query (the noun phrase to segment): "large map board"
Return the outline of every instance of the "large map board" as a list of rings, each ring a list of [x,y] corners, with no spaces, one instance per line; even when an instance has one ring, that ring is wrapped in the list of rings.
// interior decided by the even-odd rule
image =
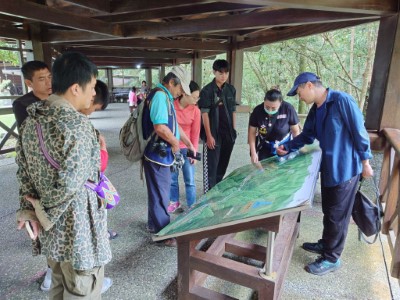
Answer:
[[[299,211],[310,207],[314,194],[315,187],[318,176],[321,154],[318,145],[310,145],[302,148],[295,158],[283,160],[274,157],[261,161],[258,165],[250,164],[239,168],[230,173],[227,177],[198,199],[196,204],[188,211],[180,215],[173,221],[154,236],[153,240],[157,240],[186,235],[207,230],[274,216],[284,214],[290,211]]]

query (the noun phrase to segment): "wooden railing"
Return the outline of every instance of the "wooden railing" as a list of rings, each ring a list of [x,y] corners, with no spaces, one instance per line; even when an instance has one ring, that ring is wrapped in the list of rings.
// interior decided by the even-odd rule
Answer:
[[[400,206],[398,205],[400,200],[399,190],[400,182],[399,172],[400,168],[400,130],[396,129],[386,128],[382,130],[380,136],[383,138],[382,142],[375,144],[377,150],[383,150],[383,159],[380,177],[379,188],[382,203],[384,207],[384,214],[382,226],[382,233],[387,235],[392,256],[391,269],[390,267],[391,276],[400,279],[400,243],[399,220]]]
[[[0,118],[0,127],[5,130],[6,134],[1,138],[0,143],[0,155],[3,154],[15,151],[15,147],[9,147],[4,149],[6,142],[11,138],[9,137],[13,136],[18,139],[18,135],[15,129],[17,125],[15,121],[11,128],[9,127],[4,123],[3,123]],[[13,114],[13,111],[11,107],[2,107],[4,108],[0,108],[0,116],[4,115]]]

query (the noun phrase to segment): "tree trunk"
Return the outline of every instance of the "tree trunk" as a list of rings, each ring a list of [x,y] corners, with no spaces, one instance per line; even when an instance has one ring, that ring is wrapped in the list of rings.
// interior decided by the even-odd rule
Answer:
[[[245,55],[249,62],[252,70],[256,76],[264,90],[265,92],[268,88],[268,85],[256,63],[251,53],[245,52]]]
[[[351,81],[353,80],[353,67],[354,49],[355,31],[355,27],[351,28],[351,32],[350,49],[349,66],[349,73]],[[352,85],[349,84],[349,94],[352,94]]]
[[[372,61],[374,57],[375,53],[376,41],[376,35],[372,35],[373,28],[370,27],[367,33],[368,34],[367,39],[367,44],[368,50],[366,60],[366,64],[364,72],[362,78],[362,86],[360,96],[359,106],[362,112],[364,109],[364,107],[367,93],[371,79],[372,73]]]
[[[299,98],[298,109],[298,113],[301,114],[306,114],[307,112],[307,107],[306,103],[302,101]],[[299,73],[301,73],[305,71],[305,59],[303,55],[300,55],[299,64]]]

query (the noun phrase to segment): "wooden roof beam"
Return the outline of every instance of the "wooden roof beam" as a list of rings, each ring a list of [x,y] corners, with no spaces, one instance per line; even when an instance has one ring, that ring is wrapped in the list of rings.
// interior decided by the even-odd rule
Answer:
[[[110,66],[116,67],[131,68],[131,69],[135,68],[135,70],[139,64],[141,68],[142,68],[151,66],[156,67],[163,65],[171,65],[176,64],[176,60],[171,60],[173,59],[167,60],[145,59],[140,59],[106,58],[92,57],[88,56],[94,64],[95,63],[98,67],[107,66],[112,67]]]
[[[230,45],[227,43],[213,42],[209,42],[186,40],[166,40],[144,39],[136,39],[129,38],[125,39],[108,40],[98,41],[83,41],[82,43],[78,42],[69,42],[79,44],[83,46],[94,46],[132,48],[159,49],[182,49],[191,50],[193,49],[207,51],[213,51],[217,50],[222,51],[227,51],[230,49]],[[69,43],[63,43],[64,45]]]
[[[64,0],[62,1],[67,2],[75,5],[78,6],[89,9],[94,10],[101,12],[109,13],[110,11],[110,1],[108,0],[95,0],[97,1],[89,0]]]
[[[170,0],[166,1],[154,0],[139,1],[123,0],[112,0],[111,5],[110,13],[122,13],[131,12],[146,11],[155,9],[166,8],[172,8],[182,6],[190,6],[196,4],[217,2],[210,0]]]
[[[398,12],[398,0],[248,0],[245,4],[262,5],[267,5],[278,6],[288,8],[306,9],[328,11],[349,13],[350,12],[355,13],[384,15]],[[241,3],[244,1],[238,0],[223,0],[220,2],[233,3]]]
[[[371,22],[371,20],[367,20],[357,20],[342,22],[333,23],[321,24],[317,26],[313,25],[303,25],[291,27],[280,30],[269,30],[263,33],[261,33],[257,36],[253,36],[248,39],[244,41],[239,42],[235,45],[231,46],[238,49],[244,49],[256,46],[278,42],[294,38],[298,38],[313,35],[344,28],[356,26],[364,23]]]
[[[157,51],[141,51],[126,49],[118,49],[96,48],[66,48],[65,51],[78,51],[88,56],[95,57],[93,56],[100,57],[104,57],[139,58],[150,58],[165,59],[188,58],[192,58],[193,56],[192,54],[182,53],[177,52]]]
[[[129,13],[119,14],[117,18],[115,14],[106,15],[102,16],[95,17],[98,19],[109,22],[116,23],[125,23],[142,21],[155,19],[159,19],[179,17],[202,14],[207,13],[219,13],[228,11],[232,11],[250,9],[256,9],[263,6],[257,5],[253,5],[230,3],[224,3],[214,2],[216,3],[203,4],[205,3],[195,4],[190,6],[186,6],[170,8],[165,9],[165,8],[136,12]]]
[[[19,17],[25,19],[39,21],[45,23],[58,25],[80,30],[99,33],[110,36],[123,36],[119,24],[112,24],[91,18],[83,17],[57,9],[51,8],[47,6],[34,3],[29,1],[19,0],[8,0],[6,1],[0,1],[0,13],[2,14]]]
[[[122,63],[118,65],[109,64],[105,63],[100,63],[102,64],[96,64],[99,69],[136,69],[136,67],[134,67],[130,64],[128,63],[126,64]],[[140,69],[156,69],[160,68],[163,64],[142,64],[140,67]],[[165,64],[168,65],[173,65],[173,63],[169,64]]]
[[[110,64],[131,64],[131,66],[135,67],[135,69],[138,64],[155,64],[159,65],[164,64],[171,64],[175,62],[175,60],[171,59],[147,59],[149,58],[143,59],[135,58],[131,59],[127,58],[109,57],[98,57],[88,56],[94,63],[99,62]]]
[[[359,19],[375,19],[379,17],[375,16],[350,13],[327,12],[321,11],[318,12],[311,10],[284,9],[272,11],[251,13],[245,14],[220,17],[213,17],[195,20],[185,20],[166,23],[158,23],[142,25],[138,24],[130,26],[124,26],[124,31],[126,36],[133,37],[170,36],[197,33],[217,32],[219,31],[239,29],[241,30],[269,26],[289,26],[305,24],[319,24],[343,21],[349,21]]]
[[[31,38],[30,37],[27,31],[22,29],[18,29],[14,27],[10,26],[6,26],[5,24],[1,24],[0,27],[0,37],[10,38],[15,39],[28,40]]]

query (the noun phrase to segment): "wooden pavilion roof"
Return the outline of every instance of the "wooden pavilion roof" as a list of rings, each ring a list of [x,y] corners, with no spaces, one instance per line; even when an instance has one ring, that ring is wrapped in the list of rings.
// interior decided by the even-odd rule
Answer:
[[[2,0],[0,4],[0,36],[28,40],[37,39],[45,45],[50,45],[53,51],[79,50],[87,55],[99,66],[133,67],[139,64],[144,68],[190,61],[193,57],[202,58],[237,49],[249,48],[269,43],[320,33],[373,21],[396,14],[399,8],[398,0],[283,0],[279,1],[261,0],[249,0],[245,1],[233,0],[220,1],[200,0],[139,0],[135,1],[121,0],[39,0],[35,1],[17,0]]]

